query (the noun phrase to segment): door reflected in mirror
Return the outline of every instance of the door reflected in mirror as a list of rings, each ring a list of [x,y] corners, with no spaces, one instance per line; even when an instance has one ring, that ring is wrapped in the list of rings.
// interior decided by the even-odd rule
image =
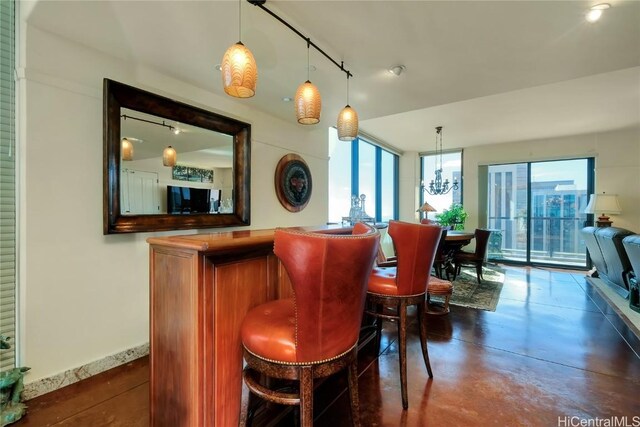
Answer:
[[[233,136],[125,108],[121,108],[120,122],[122,139],[121,156],[121,209],[123,215],[156,214],[179,214],[184,215],[200,213],[231,213],[233,209]],[[170,162],[163,161],[163,155],[169,146],[175,151]]]

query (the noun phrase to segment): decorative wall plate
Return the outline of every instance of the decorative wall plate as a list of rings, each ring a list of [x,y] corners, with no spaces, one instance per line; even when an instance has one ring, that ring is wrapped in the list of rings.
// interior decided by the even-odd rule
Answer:
[[[275,173],[275,188],[278,199],[284,208],[292,212],[298,212],[305,208],[311,196],[312,190],[312,177],[308,166],[304,160],[299,156],[295,154],[287,154],[279,160]]]

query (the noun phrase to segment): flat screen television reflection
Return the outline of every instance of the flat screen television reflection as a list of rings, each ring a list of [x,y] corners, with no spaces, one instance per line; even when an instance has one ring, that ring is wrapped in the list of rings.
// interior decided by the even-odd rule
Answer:
[[[215,212],[215,201],[219,200],[219,195],[214,194],[214,201],[212,201],[212,192],[219,193],[220,190],[215,190],[189,187],[167,186],[167,206],[169,214],[185,214],[208,213]]]

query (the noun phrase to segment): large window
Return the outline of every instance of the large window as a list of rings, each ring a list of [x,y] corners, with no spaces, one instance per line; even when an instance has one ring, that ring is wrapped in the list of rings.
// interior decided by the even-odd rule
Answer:
[[[11,338],[11,350],[2,350],[0,357],[0,370],[12,369],[15,365],[15,317],[16,295],[15,268],[16,254],[15,175],[15,137],[14,114],[15,109],[14,98],[15,91],[14,80],[14,1],[1,0],[0,5],[0,155],[0,315],[0,333]]]
[[[427,213],[427,218],[435,220],[436,215],[444,210],[449,208],[453,203],[462,204],[462,151],[442,153],[442,181],[449,180],[450,187],[456,179],[459,184],[458,190],[451,189],[448,193],[439,195],[432,195],[425,191],[421,194],[422,199],[422,203],[427,202],[436,209],[436,212],[431,212]],[[434,178],[436,168],[436,164],[440,165],[440,157],[434,154],[424,154],[421,158],[421,181],[426,188]]]
[[[398,218],[398,156],[361,137],[350,142],[338,141],[336,128],[329,128],[329,210],[328,215],[329,221],[339,223],[343,218],[349,216],[352,196],[366,195],[364,207],[366,214],[378,221],[385,221]]]
[[[499,165],[488,166],[487,212],[488,226],[493,231],[489,245],[489,259],[537,264],[553,264],[565,266],[586,266],[586,249],[580,233],[586,219],[585,209],[591,189],[593,165],[593,159],[578,159]]]

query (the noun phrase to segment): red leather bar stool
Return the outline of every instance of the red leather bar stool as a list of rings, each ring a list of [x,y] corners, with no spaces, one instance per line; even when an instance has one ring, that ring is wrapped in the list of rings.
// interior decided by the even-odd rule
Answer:
[[[426,313],[433,315],[444,315],[450,313],[449,302],[453,292],[453,285],[451,281],[445,280],[431,276],[427,286],[427,305]],[[444,301],[442,305],[431,303],[431,296],[435,296],[444,296]]]
[[[347,367],[353,426],[360,426],[357,378],[357,346],[368,280],[379,246],[379,232],[372,227],[358,222],[350,236],[275,230],[274,252],[286,269],[292,284],[294,297],[269,302],[256,307],[249,311],[243,321],[241,332],[246,367],[243,372],[244,382],[240,425],[246,425],[250,397],[252,393],[268,401],[288,405],[300,405],[300,423],[302,427],[311,427],[313,423],[313,379],[329,376]],[[260,374],[273,378],[299,381],[299,392],[291,393],[270,389],[260,382]]]
[[[437,226],[390,221],[389,226],[389,233],[393,240],[397,257],[397,267],[377,267],[373,269],[369,279],[367,298],[369,307],[376,307],[375,311],[368,309],[365,313],[376,317],[378,340],[380,336],[382,319],[398,321],[398,340],[402,404],[404,409],[408,409],[407,386],[406,345],[407,306],[417,305],[418,311],[418,321],[424,362],[430,378],[433,377],[429,359],[426,339],[425,310],[426,301],[425,296],[436,251],[441,234],[441,228]],[[391,312],[390,307],[396,310]]]

